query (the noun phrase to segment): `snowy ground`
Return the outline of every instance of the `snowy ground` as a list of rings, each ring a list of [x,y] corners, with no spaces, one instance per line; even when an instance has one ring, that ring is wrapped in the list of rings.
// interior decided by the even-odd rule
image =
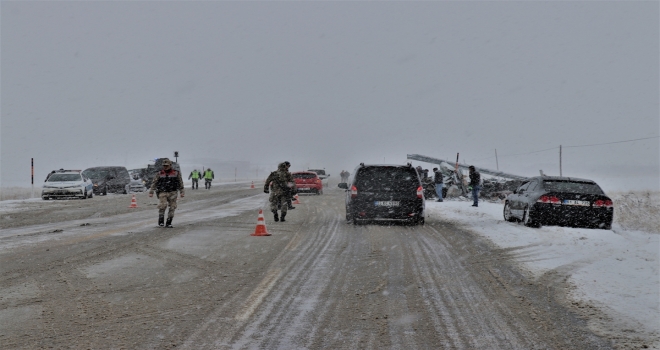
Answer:
[[[471,202],[464,200],[446,200],[442,203],[427,200],[427,216],[446,219],[467,227],[488,239],[501,248],[510,250],[512,255],[534,279],[553,272],[574,287],[567,293],[572,305],[589,305],[605,313],[603,318],[593,317],[590,326],[598,332],[607,334],[624,333],[647,339],[651,348],[660,349],[660,330],[659,233],[630,230],[618,223],[616,217],[612,230],[570,228],[554,226],[544,226],[540,229],[528,228],[520,224],[505,222],[502,217],[503,203],[481,202],[478,208],[471,207]],[[641,217],[648,221],[644,227],[657,227],[658,217],[650,213]]]

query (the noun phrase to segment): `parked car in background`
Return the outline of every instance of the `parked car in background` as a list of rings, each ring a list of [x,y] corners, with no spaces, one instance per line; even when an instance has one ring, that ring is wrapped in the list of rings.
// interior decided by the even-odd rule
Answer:
[[[92,198],[93,196],[93,186],[92,181],[83,175],[82,175],[80,171],[61,170],[50,173],[43,185],[41,195],[42,199],[47,200],[54,198],[76,197],[81,199]]]
[[[330,175],[331,174],[326,174],[326,173],[325,169],[309,169],[306,171],[316,173],[321,180],[327,179]]]
[[[355,170],[347,183],[341,183],[337,186],[346,190],[346,219],[356,225],[360,221],[368,220],[381,221],[400,221],[423,225],[425,221],[425,204],[422,185],[415,169],[410,165],[366,165],[362,162]]]
[[[536,227],[543,225],[554,225],[611,229],[613,218],[613,203],[596,182],[586,179],[563,177],[537,176],[527,179],[511,194],[506,197],[503,211],[504,219],[511,222],[521,220],[525,226]]]
[[[104,166],[100,167],[94,167],[86,169],[81,173],[93,181],[94,194],[100,194],[107,195],[107,193],[120,193],[127,194],[130,190],[129,185],[131,181],[131,178],[126,168],[121,166]]]
[[[299,172],[293,172],[292,175],[294,179],[298,193],[314,193],[318,195],[323,194],[323,187],[322,182],[317,173],[309,171],[303,171]]]

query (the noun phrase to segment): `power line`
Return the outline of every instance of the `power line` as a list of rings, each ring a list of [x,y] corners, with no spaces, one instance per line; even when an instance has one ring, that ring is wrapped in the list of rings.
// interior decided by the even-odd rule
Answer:
[[[605,143],[595,144],[582,145],[566,146],[562,146],[565,148],[573,148],[584,147],[604,145],[631,142],[637,141],[641,140],[654,139],[660,138],[660,136],[654,136],[652,137],[640,138],[636,139],[617,141]],[[553,150],[560,148],[558,147],[554,147],[550,148],[526,153],[511,154],[505,155],[499,155],[499,157],[503,157],[516,156],[525,155]],[[475,161],[479,161],[495,158],[495,155],[490,157],[482,158]]]
[[[652,136],[654,137],[649,137],[636,139],[619,141],[605,143],[595,144],[584,145],[568,146],[564,146],[562,147],[569,148],[583,147],[604,145],[621,143],[638,141],[641,140],[651,139],[660,138],[660,136]]]

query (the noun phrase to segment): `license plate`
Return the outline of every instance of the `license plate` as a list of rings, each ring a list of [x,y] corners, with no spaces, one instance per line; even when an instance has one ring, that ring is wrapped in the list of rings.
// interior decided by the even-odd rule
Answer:
[[[569,205],[584,206],[590,206],[590,202],[589,201],[573,200],[563,200],[563,204]]]
[[[394,207],[398,207],[400,204],[400,202],[398,201],[376,201],[374,202],[375,206]]]
[[[311,189],[309,188],[299,188],[296,190],[301,191],[308,191]]]

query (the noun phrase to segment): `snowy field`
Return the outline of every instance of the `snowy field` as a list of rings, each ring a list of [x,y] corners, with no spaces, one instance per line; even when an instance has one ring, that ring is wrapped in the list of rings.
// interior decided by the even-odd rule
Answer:
[[[570,286],[565,295],[572,307],[590,318],[590,327],[598,333],[617,337],[623,334],[647,340],[649,348],[660,349],[660,328],[659,237],[660,217],[658,213],[660,194],[644,192],[611,195],[615,204],[615,218],[612,230],[572,228],[553,226],[544,226],[538,229],[525,227],[518,223],[510,223],[503,220],[503,203],[481,202],[479,208],[471,207],[471,200],[446,200],[442,203],[427,200],[427,217],[445,219],[466,227],[487,238],[495,245],[509,251],[511,255],[532,278],[566,282]]]

